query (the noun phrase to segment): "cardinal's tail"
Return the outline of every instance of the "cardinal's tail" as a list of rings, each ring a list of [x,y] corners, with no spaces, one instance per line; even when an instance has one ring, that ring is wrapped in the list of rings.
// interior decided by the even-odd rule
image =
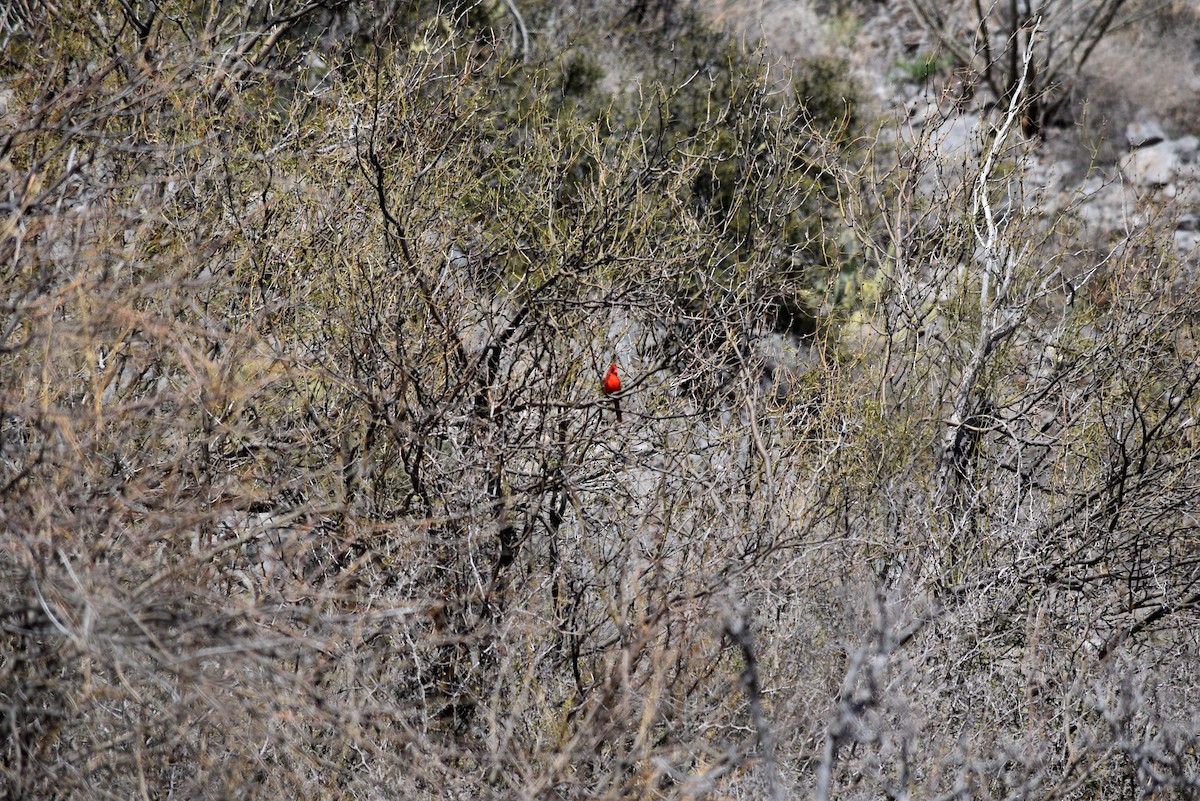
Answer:
[[[616,421],[619,423],[623,422],[623,418],[618,400],[614,399],[613,401],[614,409],[616,416]]]

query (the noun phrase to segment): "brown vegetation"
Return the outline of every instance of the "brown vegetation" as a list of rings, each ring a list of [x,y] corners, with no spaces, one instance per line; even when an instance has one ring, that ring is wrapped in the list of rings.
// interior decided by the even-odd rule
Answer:
[[[705,27],[684,3],[465,3],[20,3],[4,16],[0,140],[0,780],[6,798],[959,798],[1197,797],[1200,375],[1196,275],[1148,226],[1082,266],[1061,220],[1021,206],[1012,147],[1020,108],[1009,108],[978,161],[924,189],[919,152],[869,138],[853,89],[827,61],[801,62],[789,76]],[[610,361],[621,365],[623,424],[617,426],[599,380]]]

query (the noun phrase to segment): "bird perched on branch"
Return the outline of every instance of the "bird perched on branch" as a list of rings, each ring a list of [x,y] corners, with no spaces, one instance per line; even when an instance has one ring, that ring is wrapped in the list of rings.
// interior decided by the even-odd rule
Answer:
[[[610,397],[621,391],[621,380],[618,373],[617,365],[614,361],[609,367],[602,380],[602,388],[604,393]],[[617,422],[620,423],[623,421],[618,399],[614,397],[613,404]]]

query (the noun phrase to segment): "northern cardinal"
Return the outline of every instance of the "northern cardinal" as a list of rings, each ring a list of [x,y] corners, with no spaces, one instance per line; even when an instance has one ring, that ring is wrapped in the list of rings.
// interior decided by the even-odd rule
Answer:
[[[621,391],[621,381],[617,369],[617,363],[612,363],[608,369],[602,380],[602,388],[605,394],[610,396]],[[622,423],[622,414],[619,405],[619,400],[613,397],[613,402],[617,423]]]

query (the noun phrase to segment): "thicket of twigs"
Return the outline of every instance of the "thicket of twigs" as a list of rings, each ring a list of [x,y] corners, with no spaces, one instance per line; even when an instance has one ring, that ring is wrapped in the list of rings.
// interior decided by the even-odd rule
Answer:
[[[1147,223],[1097,252],[1072,245],[1070,208],[1052,217],[1023,202],[1018,104],[1000,108],[976,158],[935,170],[928,149],[874,136],[837,64],[814,59],[787,73],[710,30],[681,3],[412,4],[22,3],[5,12],[0,115],[0,791],[7,798],[1197,798],[1200,460],[1196,272]],[[614,359],[625,377],[621,426],[597,383]]]

